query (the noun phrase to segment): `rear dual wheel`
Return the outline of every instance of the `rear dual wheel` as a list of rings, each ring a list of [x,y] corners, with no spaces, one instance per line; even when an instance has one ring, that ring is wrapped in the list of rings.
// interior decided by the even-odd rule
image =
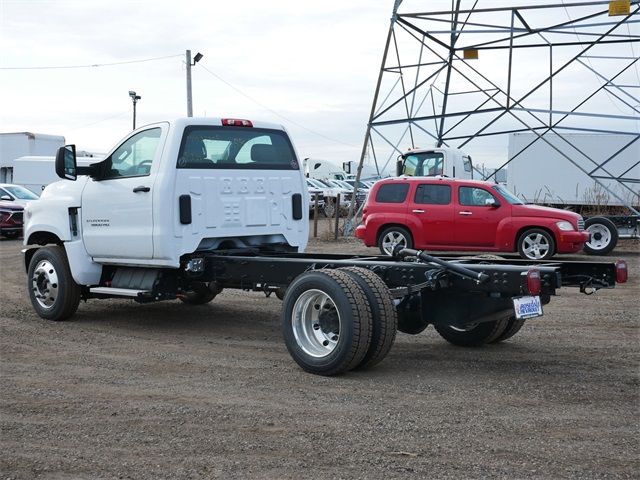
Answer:
[[[397,320],[389,292],[382,280],[370,271],[357,268],[334,270],[319,270],[303,273],[287,288],[283,303],[282,324],[286,346],[293,359],[307,372],[323,375],[336,375],[352,369],[371,366],[382,360],[393,344]]]
[[[486,321],[481,321],[460,327],[449,325],[434,325],[437,332],[447,341],[455,345],[466,347],[477,347],[486,344],[493,344],[502,342],[514,336],[521,329],[524,324],[524,320],[516,319],[513,315],[507,314],[501,316],[494,320]]]

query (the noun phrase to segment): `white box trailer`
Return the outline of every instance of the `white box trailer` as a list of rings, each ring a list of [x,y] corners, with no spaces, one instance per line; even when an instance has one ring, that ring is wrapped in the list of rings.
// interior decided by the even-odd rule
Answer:
[[[28,132],[17,132],[15,133],[0,133],[0,183],[17,183],[14,179],[14,162],[16,158],[27,156],[55,156],[57,149],[65,144],[65,136],[41,134]]]
[[[13,165],[13,183],[23,186],[38,195],[50,184],[60,180],[55,171],[55,156],[24,156],[14,160]],[[102,157],[77,157],[78,166],[84,167],[97,162],[101,161]]]
[[[538,203],[571,209],[586,216],[585,224],[593,237],[584,249],[591,253],[605,254],[613,249],[618,238],[639,238],[637,209],[640,204],[640,142],[637,135],[584,133],[546,134],[541,140],[534,132],[510,134],[508,150],[510,162],[507,167],[507,188],[528,203]],[[620,214],[629,209],[633,215]]]
[[[597,177],[622,177],[640,182],[640,141],[636,141],[625,148],[636,137],[622,134],[547,134],[541,139],[534,133],[513,133],[509,137],[508,155],[510,159],[515,157],[507,166],[507,186],[514,193],[527,202],[563,205],[608,207],[640,204],[640,188],[638,183],[631,187],[629,181],[626,188],[617,181],[603,178],[598,178],[600,185],[584,171],[591,172]],[[524,149],[520,155],[515,155]]]

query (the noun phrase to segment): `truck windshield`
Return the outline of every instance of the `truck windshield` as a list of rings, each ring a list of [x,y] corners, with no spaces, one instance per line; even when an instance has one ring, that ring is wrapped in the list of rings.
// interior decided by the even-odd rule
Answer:
[[[264,129],[248,127],[233,127],[191,126],[186,128],[179,152],[177,164],[177,168],[216,169],[265,169],[298,170],[299,166],[291,143],[285,132],[278,130]]]
[[[409,176],[430,176],[443,175],[444,159],[444,154],[440,152],[425,152],[421,153],[411,153],[404,156],[404,165],[403,174]]]
[[[512,193],[501,185],[496,185],[492,188],[500,193],[503,198],[509,203],[513,205],[522,205],[525,203],[516,196],[516,195]]]

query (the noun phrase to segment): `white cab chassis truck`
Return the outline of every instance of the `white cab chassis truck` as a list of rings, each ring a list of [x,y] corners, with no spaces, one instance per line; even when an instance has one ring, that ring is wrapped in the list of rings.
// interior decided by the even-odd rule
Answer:
[[[235,119],[185,118],[141,127],[125,138],[101,162],[78,168],[74,145],[59,148],[55,171],[66,180],[49,185],[40,198],[25,208],[24,254],[28,294],[38,316],[55,321],[70,318],[84,299],[130,298],[140,303],[170,300],[183,302],[186,306],[208,303],[225,288],[274,293],[283,300],[282,325],[285,343],[293,359],[306,371],[327,376],[374,365],[387,356],[398,330],[416,335],[432,324],[444,339],[457,345],[473,346],[504,341],[518,332],[525,322],[542,314],[542,307],[561,286],[576,286],[588,293],[626,281],[626,263],[549,262],[515,261],[469,257],[443,259],[410,249],[398,249],[393,257],[303,254],[308,238],[308,197],[304,174],[294,148],[283,126]]]

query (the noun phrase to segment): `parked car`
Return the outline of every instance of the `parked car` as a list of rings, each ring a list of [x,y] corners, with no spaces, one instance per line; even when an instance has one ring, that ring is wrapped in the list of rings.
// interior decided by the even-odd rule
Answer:
[[[573,253],[582,249],[589,236],[581,216],[569,211],[525,204],[501,185],[488,182],[437,177],[429,178],[401,177],[382,180],[375,183],[363,211],[363,223],[356,228],[355,235],[368,246],[378,246],[383,254],[391,255],[397,244],[419,249],[500,252],[517,252],[525,259],[548,259],[556,253]]]
[[[2,201],[0,204],[0,235],[9,238],[17,238],[22,234],[23,226],[23,211],[24,207],[13,202]]]
[[[335,207],[337,196],[340,193],[340,210],[344,211],[349,208],[350,200],[353,193],[345,191],[344,188],[328,183],[328,181],[322,181],[318,179],[308,178],[306,180],[308,188],[313,188],[321,190],[324,198],[323,213],[328,217],[333,217],[335,213]]]
[[[25,207],[29,201],[37,200],[39,197],[31,191],[22,186],[13,184],[0,184],[0,200],[4,202],[9,202]]]

